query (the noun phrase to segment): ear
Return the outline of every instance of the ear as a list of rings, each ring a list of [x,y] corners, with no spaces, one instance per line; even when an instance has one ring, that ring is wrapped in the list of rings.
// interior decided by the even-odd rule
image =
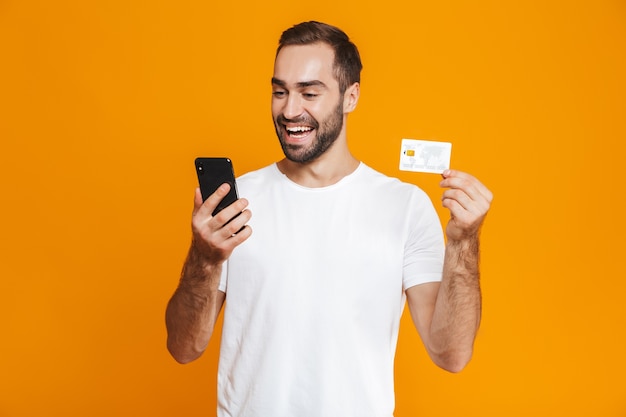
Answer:
[[[356,82],[347,88],[344,94],[344,98],[343,107],[344,113],[349,113],[353,111],[356,107],[360,94],[360,83]]]

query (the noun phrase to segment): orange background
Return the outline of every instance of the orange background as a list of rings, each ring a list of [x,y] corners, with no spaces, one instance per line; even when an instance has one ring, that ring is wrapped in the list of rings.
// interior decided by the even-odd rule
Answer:
[[[494,191],[496,197],[483,231],[484,314],[474,359],[462,374],[450,375],[430,364],[407,315],[403,321],[397,356],[397,416],[626,416],[626,311],[623,254],[626,233],[623,165],[626,135],[626,5],[623,1],[431,2],[320,1],[306,4],[289,2],[127,1],[0,1],[0,234],[0,416],[207,416],[215,409],[215,374],[218,340],[213,340],[205,357],[187,366],[175,364],[165,349],[164,307],[176,285],[190,237],[189,226],[195,180],[192,160],[199,155],[232,157],[237,175],[270,163],[281,156],[270,118],[270,80],[276,43],[282,30],[302,20],[319,19],[343,27],[359,46],[365,66],[359,108],[349,119],[349,139],[356,155],[380,171],[420,185],[437,201],[439,176],[398,171],[399,146],[402,137],[453,141],[452,166],[475,174]]]

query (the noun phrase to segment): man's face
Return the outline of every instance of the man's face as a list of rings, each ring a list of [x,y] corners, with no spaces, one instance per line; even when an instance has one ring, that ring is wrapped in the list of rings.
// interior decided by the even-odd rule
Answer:
[[[338,83],[333,74],[334,53],[330,46],[322,43],[308,45],[287,46],[280,51],[276,58],[272,83],[273,90],[272,111],[276,131],[285,156],[291,161],[305,163],[313,161],[329,149],[342,132],[344,124],[343,98],[339,93]]]

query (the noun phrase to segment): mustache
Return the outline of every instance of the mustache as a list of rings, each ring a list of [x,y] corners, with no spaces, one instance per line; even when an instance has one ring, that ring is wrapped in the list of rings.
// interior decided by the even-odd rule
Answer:
[[[280,124],[286,124],[290,123],[295,124],[302,124],[310,126],[316,129],[320,126],[317,121],[311,117],[307,115],[302,115],[296,118],[291,119],[285,118],[282,114],[277,116],[276,122]]]

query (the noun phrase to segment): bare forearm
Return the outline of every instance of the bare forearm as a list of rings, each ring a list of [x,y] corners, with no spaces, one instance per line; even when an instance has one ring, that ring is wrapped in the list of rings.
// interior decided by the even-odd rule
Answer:
[[[192,245],[184,266],[179,285],[168,304],[166,312],[166,323],[168,335],[167,343],[168,349],[174,358],[181,363],[186,363],[198,358],[205,350],[210,339],[224,299],[224,294],[218,290],[221,271],[221,266],[212,266],[206,263]]]
[[[459,241],[449,241],[446,247],[443,276],[434,311],[430,330],[431,351],[441,366],[452,371],[460,371],[469,361],[472,355],[474,340],[480,323],[481,311],[481,297],[479,277],[479,240],[477,236]]]

